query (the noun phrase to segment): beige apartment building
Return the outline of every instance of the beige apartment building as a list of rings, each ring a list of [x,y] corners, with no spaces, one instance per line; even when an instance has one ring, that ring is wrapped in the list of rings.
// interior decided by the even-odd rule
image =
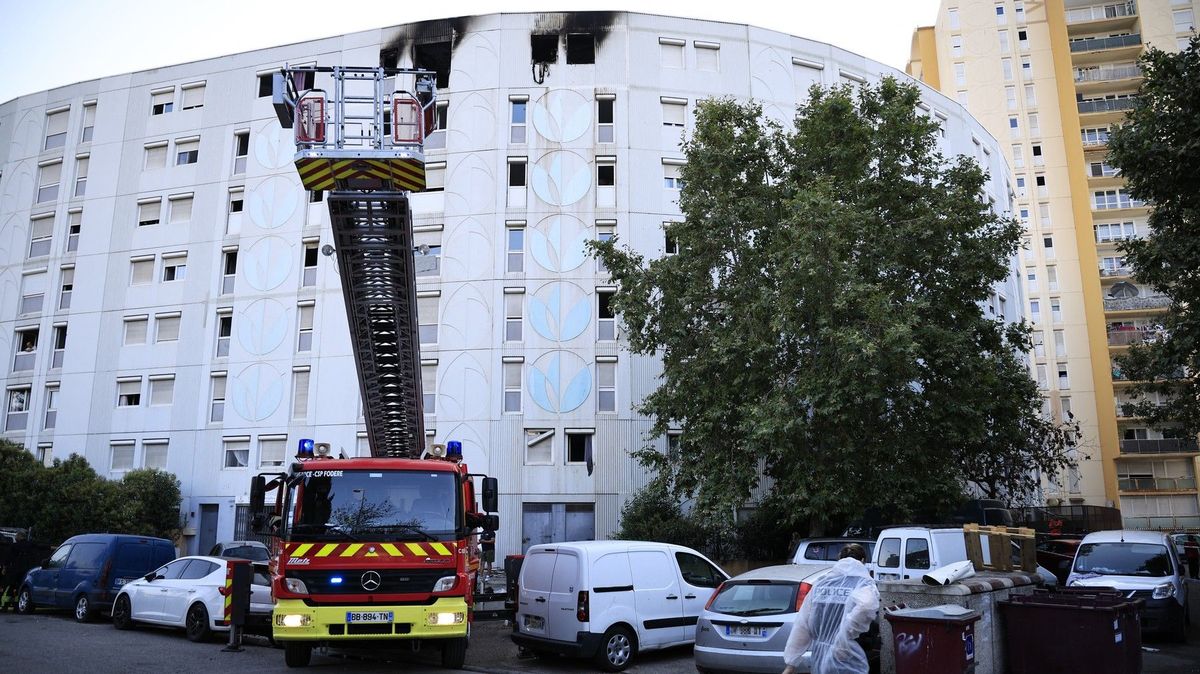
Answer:
[[[1013,175],[1015,214],[1025,225],[1024,275],[1027,318],[1034,327],[1033,373],[1045,394],[1044,413],[1060,419],[1071,413],[1081,424],[1084,438],[1078,450],[1079,468],[1056,483],[1045,484],[1047,503],[1120,506],[1126,527],[1162,529],[1200,526],[1196,473],[1200,463],[1196,440],[1153,428],[1124,411],[1129,384],[1111,360],[1131,345],[1156,338],[1167,299],[1134,279],[1118,248],[1122,241],[1147,234],[1145,205],[1130,197],[1118,172],[1106,162],[1107,136],[1134,103],[1142,75],[1136,61],[1147,45],[1171,51],[1186,47],[1200,9],[1198,0],[1143,0],[1105,3],[1094,0],[943,0],[935,24],[915,30],[908,73],[961,102],[1001,143]]]

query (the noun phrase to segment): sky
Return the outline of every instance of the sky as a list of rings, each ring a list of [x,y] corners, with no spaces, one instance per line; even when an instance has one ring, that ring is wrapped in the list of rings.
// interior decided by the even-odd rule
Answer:
[[[346,33],[429,19],[501,12],[607,10],[624,10],[748,24],[833,44],[902,70],[908,58],[913,28],[934,22],[939,0],[689,0],[587,2],[578,0],[515,0],[508,2],[477,0],[443,0],[439,2],[412,2],[353,0],[343,3],[305,0],[37,0],[0,0],[0,103],[22,95],[85,80]]]

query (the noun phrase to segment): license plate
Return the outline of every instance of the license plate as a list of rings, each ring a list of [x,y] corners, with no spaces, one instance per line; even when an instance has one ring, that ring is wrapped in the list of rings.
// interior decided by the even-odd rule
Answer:
[[[346,623],[388,623],[393,622],[393,612],[377,611],[372,612],[346,612]]]
[[[525,615],[524,622],[526,628],[541,630],[544,626],[544,618],[539,616]]]
[[[726,636],[743,637],[762,637],[765,633],[765,628],[757,626],[751,626],[739,625],[737,626],[726,626]]]

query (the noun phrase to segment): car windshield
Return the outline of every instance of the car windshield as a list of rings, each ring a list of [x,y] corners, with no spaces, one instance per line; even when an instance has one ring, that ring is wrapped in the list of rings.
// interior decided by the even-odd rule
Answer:
[[[287,517],[285,535],[289,540],[372,541],[403,540],[443,540],[453,538],[458,527],[459,498],[456,478],[453,473],[440,471],[405,471],[332,470],[302,472],[292,482],[286,506]]]
[[[268,552],[265,548],[254,546],[234,546],[225,548],[221,556],[229,558],[247,559],[253,561],[268,561]]]
[[[752,582],[726,582],[714,598],[708,610],[719,613],[738,616],[755,616],[794,613],[798,584],[789,582]]]
[[[1162,577],[1171,575],[1171,567],[1166,546],[1156,544],[1129,543],[1112,542],[1083,544],[1079,547],[1075,560],[1074,569],[1075,573],[1127,576]]]

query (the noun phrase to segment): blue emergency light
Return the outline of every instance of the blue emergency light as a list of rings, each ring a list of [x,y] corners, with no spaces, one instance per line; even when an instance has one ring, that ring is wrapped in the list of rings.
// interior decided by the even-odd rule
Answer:
[[[333,576],[329,578],[332,585],[340,585],[343,581],[343,576]]]
[[[298,459],[311,458],[314,456],[314,449],[315,443],[313,439],[301,438],[298,443],[298,448],[296,456]]]
[[[447,442],[446,454],[447,452],[447,458],[452,458],[456,457],[461,460],[463,454],[461,441],[451,440]]]

